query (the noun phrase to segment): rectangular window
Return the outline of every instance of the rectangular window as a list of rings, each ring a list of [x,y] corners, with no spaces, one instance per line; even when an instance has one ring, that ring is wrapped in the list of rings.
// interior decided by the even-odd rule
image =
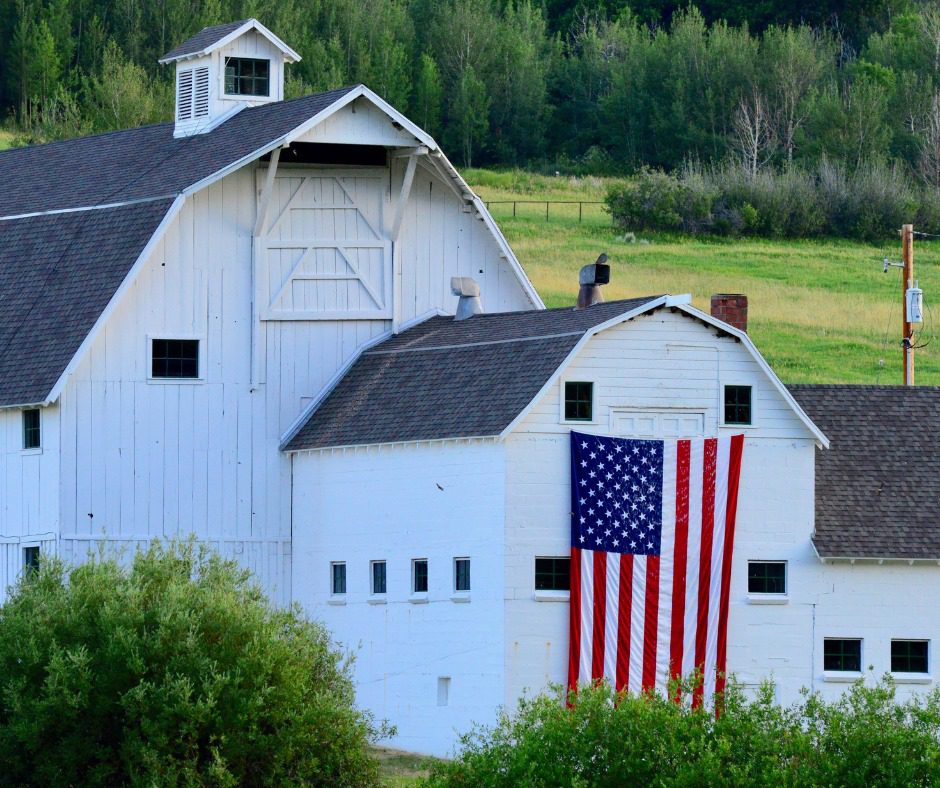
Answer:
[[[786,594],[786,562],[780,561],[767,562],[757,561],[748,561],[748,592],[763,594]]]
[[[38,546],[23,547],[23,555],[24,573],[31,573],[38,570],[40,558],[40,547]]]
[[[227,57],[225,61],[225,94],[233,95],[269,96],[269,71],[270,62],[266,59],[259,59]]]
[[[861,639],[839,639],[825,638],[824,643],[824,671],[842,671],[861,672]]]
[[[570,558],[564,557],[535,558],[535,590],[570,591]]]
[[[23,410],[23,445],[24,449],[36,449],[41,447],[41,414],[40,409]]]
[[[331,565],[331,593],[335,595],[346,593],[346,566],[345,562],[333,562]]]
[[[416,559],[412,561],[412,587],[413,593],[426,593],[428,590],[428,563],[427,559]]]
[[[565,382],[565,420],[574,421],[591,421],[593,417],[593,382]]]
[[[199,340],[183,339],[152,339],[151,374],[153,378],[193,379],[199,378]]]
[[[387,592],[386,577],[386,561],[371,561],[371,594],[384,594]]]
[[[725,385],[724,390],[724,425],[752,425],[752,387],[743,385]]]
[[[928,640],[891,640],[891,672],[896,673],[928,673]]]
[[[470,591],[470,558],[455,558],[454,565],[454,589],[458,592],[466,592]]]

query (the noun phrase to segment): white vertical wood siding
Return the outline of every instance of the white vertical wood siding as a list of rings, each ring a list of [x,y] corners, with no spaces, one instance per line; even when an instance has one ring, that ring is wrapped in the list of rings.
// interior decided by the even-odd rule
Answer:
[[[59,481],[59,409],[54,406],[42,409],[41,420],[41,435],[42,447],[38,450],[23,450],[23,418],[21,409],[0,410],[0,604],[5,597],[7,588],[18,580],[23,566],[23,545],[39,545],[43,554],[55,553],[55,538],[59,529],[58,499],[55,494]]]
[[[534,591],[534,560],[536,556],[567,556],[570,550],[570,483],[568,430],[603,434],[633,434],[637,428],[643,438],[744,433],[746,437],[732,581],[729,668],[753,675],[747,655],[760,652],[764,676],[776,665],[766,653],[787,654],[796,675],[808,683],[810,678],[795,655],[810,651],[810,639],[795,638],[791,647],[758,626],[774,610],[746,604],[747,558],[780,559],[792,561],[792,584],[817,586],[820,568],[812,556],[814,443],[811,436],[742,345],[729,338],[720,338],[702,323],[665,309],[604,331],[592,338],[507,440],[506,649],[506,703],[513,704],[524,689],[539,690],[551,682],[565,682],[567,666],[568,606],[564,601],[536,601]],[[752,385],[754,394],[754,427],[720,427],[720,391],[725,384]],[[564,380],[594,382],[594,419],[589,423],[563,422]],[[795,689],[790,681],[788,698],[794,699]]]
[[[64,390],[61,399],[62,436],[60,500],[64,555],[79,559],[101,539],[124,546],[193,533],[255,570],[267,591],[280,603],[289,602],[291,562],[290,461],[278,451],[279,440],[307,404],[363,344],[391,328],[391,320],[354,318],[357,311],[336,310],[330,319],[280,319],[263,322],[252,338],[252,234],[257,212],[257,172],[251,165],[191,196]],[[515,274],[501,275],[496,243],[477,219],[461,212],[459,201],[439,183],[424,182],[424,214],[406,214],[401,245],[403,278],[410,286],[405,318],[436,308],[453,312],[457,300],[449,293],[449,276],[483,269],[497,272],[482,278],[484,303],[524,308],[527,299]],[[311,179],[311,188],[292,205],[284,224],[272,232],[294,238],[309,233],[357,238],[387,234],[390,194],[399,194],[386,169],[344,174],[341,187],[334,168],[284,169],[270,217],[275,219],[302,175]],[[339,291],[335,282],[312,279],[282,287],[302,251],[293,250],[259,261],[260,289],[271,299],[282,288],[276,306],[294,318],[366,298],[365,289]],[[202,344],[201,381],[150,381],[147,344],[154,338],[198,338]],[[327,247],[305,264],[307,274],[337,272],[342,258]],[[370,249],[355,259],[376,283],[389,269],[372,265]],[[252,384],[252,352],[260,353],[261,380]],[[324,210],[323,201],[342,206],[340,199],[354,201],[358,209]]]
[[[503,697],[503,520],[505,471],[503,445],[492,442],[458,442],[301,453],[294,457],[294,596],[312,615],[324,621],[337,640],[356,656],[354,666],[358,704],[399,727],[394,747],[442,755],[451,754],[458,735],[480,721],[492,723]],[[471,558],[471,590],[467,601],[453,601],[453,558]],[[383,604],[370,603],[370,562],[374,560],[387,560],[387,592]],[[429,591],[420,603],[411,600],[411,559],[427,559]],[[330,599],[330,562],[346,562],[347,594],[341,599]],[[438,678],[451,678],[448,705],[438,706]]]

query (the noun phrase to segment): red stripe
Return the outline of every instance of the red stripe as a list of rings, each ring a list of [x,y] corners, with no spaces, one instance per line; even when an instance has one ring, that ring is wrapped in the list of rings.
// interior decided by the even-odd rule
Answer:
[[[622,554],[620,562],[619,597],[618,616],[618,636],[616,666],[616,688],[618,692],[626,688],[629,682],[633,580],[634,558],[633,554]]]
[[[677,444],[676,501],[676,522],[672,587],[672,608],[670,642],[670,663],[671,673],[674,680],[681,678],[683,653],[688,538],[690,453],[691,441],[681,439]]]
[[[715,486],[716,477],[717,439],[705,439],[704,444],[702,506],[702,534],[699,561],[698,599],[695,650],[695,667],[703,673],[705,661],[713,539]],[[693,708],[702,704],[704,674],[693,695]]]
[[[570,622],[569,645],[568,686],[570,691],[576,691],[578,682],[581,628],[581,557],[579,548],[572,547],[570,563]]]
[[[731,438],[728,477],[728,486],[720,598],[718,623],[716,668],[717,672],[716,685],[716,694],[724,693],[727,650],[727,633],[729,609],[730,588],[733,548],[739,481],[743,448],[743,435],[736,435]]]
[[[598,550],[593,555],[594,594],[593,615],[592,671],[592,680],[599,680],[603,678],[604,668],[604,647],[606,600],[606,552]]]
[[[642,686],[644,692],[655,688],[656,673],[656,662],[658,627],[659,595],[661,556],[648,556],[645,601],[644,642]]]

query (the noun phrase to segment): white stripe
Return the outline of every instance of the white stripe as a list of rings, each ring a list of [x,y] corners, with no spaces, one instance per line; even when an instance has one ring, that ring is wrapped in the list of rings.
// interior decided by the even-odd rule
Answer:
[[[687,678],[695,669],[695,641],[697,628],[699,560],[701,543],[702,499],[704,440],[691,440],[689,478],[689,520],[687,558],[686,590],[682,676]]]
[[[587,550],[581,550],[581,626],[580,639],[579,682],[591,682],[591,677],[593,630],[593,551]]]
[[[714,694],[716,681],[718,623],[720,608],[721,577],[727,505],[727,491],[730,451],[730,438],[723,438],[718,440],[714,506],[715,518],[711,570],[707,641],[706,639],[705,702],[710,703]]]
[[[669,676],[669,667],[672,607],[672,588],[674,572],[675,521],[677,441],[664,441],[663,476],[663,524],[661,545],[659,607],[656,665],[656,691],[665,691]]]
[[[618,608],[619,594],[620,554],[611,552],[607,554],[606,573],[606,593],[604,656],[604,676],[609,680],[610,684],[615,686],[616,680],[616,663],[618,636]]]
[[[643,653],[644,649],[645,596],[647,567],[647,557],[638,555],[634,557],[633,576],[633,587],[631,617],[631,638],[629,660],[629,682],[628,686],[631,693],[639,694],[642,688]]]

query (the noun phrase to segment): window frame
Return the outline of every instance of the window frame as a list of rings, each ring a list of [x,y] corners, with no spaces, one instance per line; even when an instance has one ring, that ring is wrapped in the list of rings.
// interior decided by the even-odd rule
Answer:
[[[720,411],[719,415],[720,421],[720,426],[737,429],[742,428],[751,428],[757,426],[756,399],[757,386],[752,381],[739,381],[732,380],[721,382]],[[729,388],[746,388],[750,390],[750,401],[749,405],[750,415],[750,420],[747,422],[742,422],[728,421],[726,409],[727,405],[727,394]]]
[[[37,570],[42,557],[42,553],[41,544],[37,542],[31,543],[21,543],[22,567],[23,576],[28,572],[32,572]],[[27,551],[35,551],[36,560],[35,564],[27,559]]]
[[[789,598],[789,568],[787,560],[779,559],[748,559],[747,564],[747,594],[748,602],[752,604],[785,604]],[[783,591],[756,591],[751,588],[751,565],[778,565],[783,567]]]
[[[593,424],[597,423],[596,391],[596,385],[595,381],[589,380],[578,380],[570,379],[561,381],[560,400],[560,411],[561,421],[565,423],[582,424]],[[590,416],[587,418],[572,418],[568,416],[567,410],[567,405],[569,401],[567,389],[569,385],[585,385],[590,386],[590,398],[589,402],[590,410]],[[581,400],[571,400],[576,403]]]
[[[926,638],[891,638],[889,648],[890,672],[903,681],[905,679],[929,677],[930,673],[930,640]],[[895,667],[895,644],[915,644],[923,644],[925,648],[924,661],[924,670],[903,670]],[[910,654],[905,656],[910,659]]]
[[[347,563],[344,561],[330,561],[330,593],[331,597],[345,598],[348,590],[348,576]],[[343,587],[341,591],[337,590],[337,569],[342,568],[342,585]]]
[[[864,639],[860,637],[839,636],[823,637],[823,647],[822,654],[824,675],[831,680],[837,680],[845,678],[852,680],[862,675],[862,667],[864,664]],[[839,667],[828,667],[826,663],[826,644],[832,642],[854,642],[858,643],[858,669]],[[845,655],[844,653],[841,655],[844,660]]]
[[[21,411],[22,415],[21,419],[22,427],[22,451],[25,453],[41,453],[42,449],[42,408],[26,408]],[[27,415],[36,414],[37,423],[34,427],[27,424]],[[28,441],[28,437],[32,431],[35,431],[37,438],[35,445],[30,445]]]
[[[534,557],[533,566],[533,587],[536,595],[545,594],[555,595],[560,594],[570,595],[571,573],[571,556],[547,555],[538,555]],[[539,561],[566,562],[568,567],[567,576],[567,588],[549,587],[539,587]],[[551,573],[551,577],[556,579],[562,575],[554,569]]]
[[[415,597],[426,597],[429,590],[429,562],[427,558],[411,559],[411,594]],[[423,566],[423,572],[424,588],[419,591],[418,587],[419,571],[418,573],[419,566]]]
[[[456,597],[467,597],[471,593],[472,585],[472,571],[471,560],[469,556],[457,556],[453,558],[453,595]],[[460,569],[460,564],[466,564],[466,588],[461,588],[460,585],[461,576]]]
[[[146,334],[146,379],[148,383],[159,385],[185,385],[204,384],[206,380],[207,357],[206,342],[205,336],[196,334],[163,333],[159,334]],[[197,362],[197,377],[162,377],[153,375],[153,347],[155,341],[198,341]]]
[[[274,81],[275,64],[271,58],[255,58],[236,55],[223,56],[222,61],[221,77],[222,81],[221,92],[223,98],[240,99],[248,98],[257,99],[272,99],[272,85]],[[267,93],[255,93],[229,92],[227,71],[229,67],[229,61],[249,62],[256,63],[264,62],[268,64],[267,83]],[[250,79],[254,85],[261,78],[253,74],[249,77],[237,75],[232,76],[237,86],[240,79]]]
[[[387,595],[388,580],[387,573],[387,560],[383,559],[378,559],[374,560],[370,560],[369,586],[370,596],[385,599]],[[383,590],[379,591],[376,590],[376,569],[381,565],[382,569],[382,578]]]

